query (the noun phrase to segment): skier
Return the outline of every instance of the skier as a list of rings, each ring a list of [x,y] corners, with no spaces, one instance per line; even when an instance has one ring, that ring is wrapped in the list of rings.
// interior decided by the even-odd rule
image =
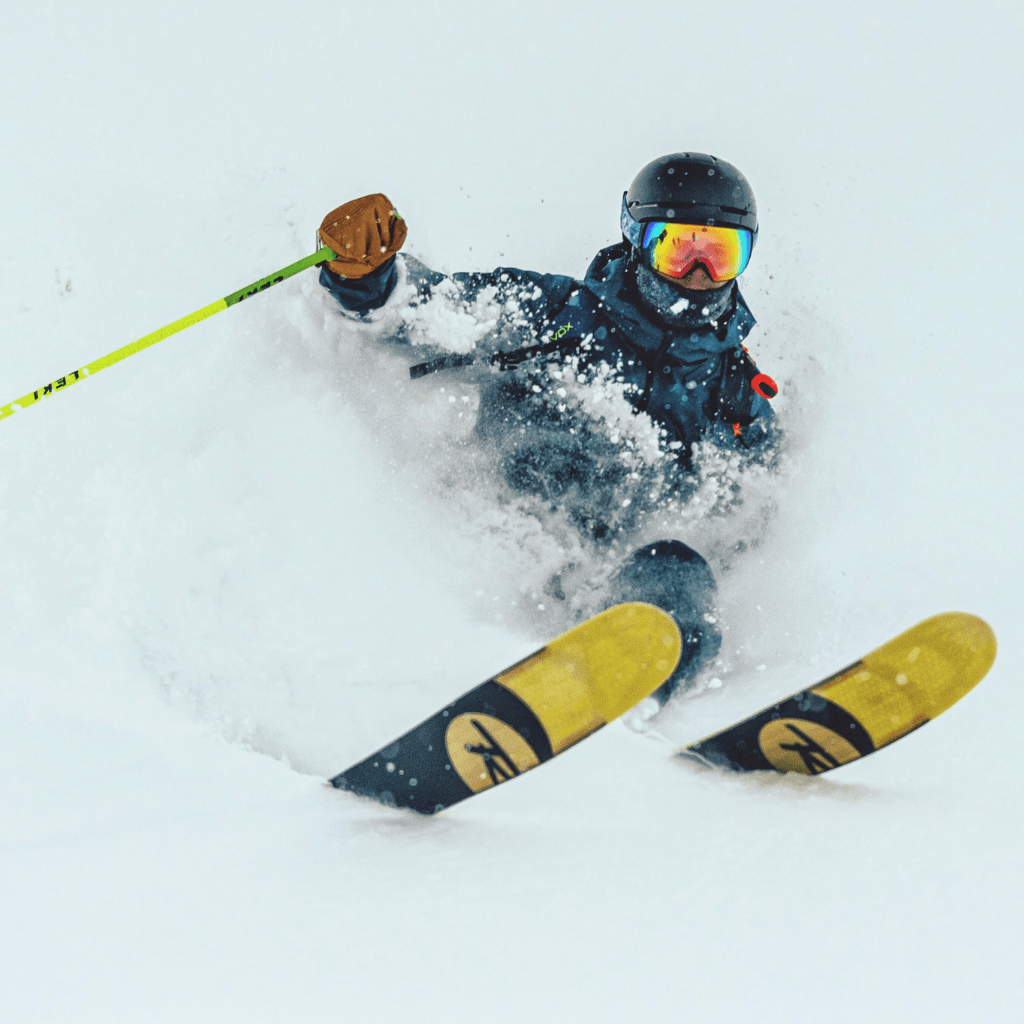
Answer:
[[[607,516],[592,508],[618,463],[551,393],[559,389],[538,385],[537,376],[568,367],[576,380],[602,373],[620,383],[633,408],[658,423],[684,472],[699,441],[742,451],[770,451],[777,434],[769,401],[777,391],[773,382],[755,366],[742,344],[755,322],[735,281],[747,266],[758,231],[755,197],[744,174],[726,161],[701,153],[676,153],[656,159],[642,168],[622,197],[622,242],[598,252],[583,280],[510,268],[443,276],[401,251],[408,229],[386,196],[378,194],[348,202],[325,216],[318,238],[338,255],[321,268],[320,281],[348,316],[363,322],[387,322],[389,338],[405,341],[417,307],[436,300],[457,303],[463,311],[483,302],[490,310],[487,331],[470,353],[441,352],[411,368],[412,377],[484,363],[493,372],[484,375],[476,433],[494,443],[503,475],[511,487],[563,501],[581,528],[598,540],[608,533]],[[714,623],[715,580],[704,558],[677,540],[647,544],[628,557],[614,577],[609,603],[638,599],[662,606],[675,615],[684,637],[684,653],[677,672],[655,695],[663,702],[717,653],[722,639]],[[396,308],[413,315],[388,319],[387,312]]]

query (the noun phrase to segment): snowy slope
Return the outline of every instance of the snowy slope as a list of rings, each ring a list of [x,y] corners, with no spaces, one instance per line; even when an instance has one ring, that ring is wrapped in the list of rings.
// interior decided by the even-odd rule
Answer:
[[[723,686],[674,703],[644,736],[617,723],[537,772],[429,821],[365,805],[325,786],[323,779],[539,644],[545,618],[519,616],[519,581],[543,578],[557,553],[436,467],[437,440],[466,429],[440,379],[414,385],[337,320],[310,274],[216,317],[0,425],[0,1017],[13,1021],[152,1021],[630,1019],[1010,1020],[1020,999],[1022,774],[1015,759],[1021,714],[1019,443],[1024,428],[1016,366],[1024,218],[1011,191],[1021,178],[1021,15],[1014,4],[931,5],[739,3],[704,9],[644,2],[614,12],[581,4],[199,5],[12,3],[0,39],[0,401],[6,401],[310,252],[322,214],[349,197],[384,189],[411,223],[409,249],[440,270],[512,265],[581,275],[594,251],[616,239],[619,195],[643,162],[676,148],[712,151],[741,166],[758,193],[763,227],[743,289],[761,324],[749,344],[759,364],[779,380],[794,448],[765,541],[723,578],[727,665]],[[985,616],[1001,641],[995,669],[961,704],[902,744],[821,780],[721,778],[671,759],[672,749],[830,672],[929,614],[955,608]]]

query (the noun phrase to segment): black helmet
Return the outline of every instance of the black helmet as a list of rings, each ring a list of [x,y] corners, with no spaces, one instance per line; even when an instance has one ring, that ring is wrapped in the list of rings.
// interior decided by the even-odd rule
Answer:
[[[751,186],[743,174],[731,164],[708,154],[694,153],[677,153],[661,157],[649,163],[636,175],[625,196],[624,207],[634,222],[660,221],[745,228],[756,238],[758,228],[756,204]]]

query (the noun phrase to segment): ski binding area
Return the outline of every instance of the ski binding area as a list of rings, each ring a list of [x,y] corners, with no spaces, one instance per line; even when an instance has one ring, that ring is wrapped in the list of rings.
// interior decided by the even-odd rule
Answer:
[[[604,611],[465,694],[415,728],[330,780],[335,787],[391,805],[431,814],[516,777],[578,743],[637,704],[670,676],[680,658],[681,636],[671,616],[649,604],[626,603]],[[983,619],[964,613],[946,613],[924,620],[841,671],[731,727],[685,748],[679,753],[707,764],[743,772],[772,770],[817,775],[874,752],[911,733],[953,705],[985,676],[996,658],[995,634]]]

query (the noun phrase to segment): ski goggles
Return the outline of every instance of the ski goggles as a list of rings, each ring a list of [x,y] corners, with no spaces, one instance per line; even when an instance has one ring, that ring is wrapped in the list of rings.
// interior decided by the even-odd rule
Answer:
[[[726,282],[739,276],[748,266],[753,244],[753,235],[748,229],[710,225],[692,225],[669,222],[638,222],[633,219],[626,206],[624,196],[622,215],[623,234],[635,247],[647,265],[660,274],[675,279],[682,278],[699,264],[703,264],[715,282]]]

